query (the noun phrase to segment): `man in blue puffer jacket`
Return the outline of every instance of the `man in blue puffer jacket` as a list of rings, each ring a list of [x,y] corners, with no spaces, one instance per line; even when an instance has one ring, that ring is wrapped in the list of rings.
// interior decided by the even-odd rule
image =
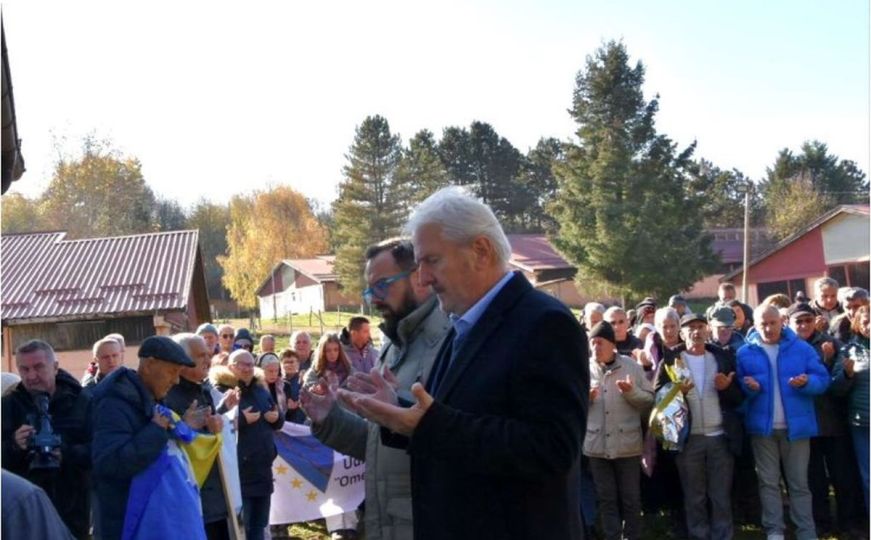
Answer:
[[[790,516],[796,527],[797,540],[817,539],[813,518],[811,494],[809,490],[807,472],[810,449],[809,440],[818,433],[814,402],[815,396],[824,393],[830,382],[827,370],[820,362],[815,350],[788,328],[783,328],[782,320],[776,307],[764,303],[754,311],[755,327],[748,336],[746,345],[738,351],[738,377],[746,398],[746,410],[745,421],[747,434],[752,437],[752,446],[759,480],[760,496],[762,503],[762,523],[769,540],[784,539],[784,526],[780,488],[780,467],[782,462],[790,495]]]

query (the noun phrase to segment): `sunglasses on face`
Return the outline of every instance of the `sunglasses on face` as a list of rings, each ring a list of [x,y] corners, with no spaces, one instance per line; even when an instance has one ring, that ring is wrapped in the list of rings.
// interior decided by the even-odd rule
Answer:
[[[225,338],[229,339],[233,338],[233,334],[221,334],[220,338]]]
[[[410,275],[411,271],[409,270],[379,280],[362,292],[362,297],[367,304],[371,304],[374,299],[377,299],[381,301],[385,300],[392,284]]]

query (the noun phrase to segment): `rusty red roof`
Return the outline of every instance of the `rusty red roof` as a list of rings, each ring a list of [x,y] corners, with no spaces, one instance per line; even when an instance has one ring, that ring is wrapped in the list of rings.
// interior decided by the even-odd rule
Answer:
[[[544,234],[509,234],[507,237],[511,246],[512,253],[509,263],[523,270],[532,272],[537,270],[560,269],[575,268],[571,264],[558,254]]]
[[[0,268],[0,309],[4,322],[26,319],[77,319],[89,316],[187,309],[198,250],[198,230],[189,230],[92,239],[64,240],[65,233],[3,234],[0,238],[2,261]]]
[[[337,275],[334,268],[335,260],[335,255],[322,255],[314,258],[306,259],[287,259],[282,262],[293,268],[299,272],[313,279],[318,282],[323,282],[336,281]]]

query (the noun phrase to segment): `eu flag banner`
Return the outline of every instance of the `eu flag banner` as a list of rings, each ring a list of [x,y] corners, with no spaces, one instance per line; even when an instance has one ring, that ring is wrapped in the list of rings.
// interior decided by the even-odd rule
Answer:
[[[355,510],[365,497],[364,474],[364,464],[360,461],[338,453],[318,441],[307,426],[286,422],[281,431],[275,432],[275,440],[278,456],[273,463],[274,492],[271,499],[270,524],[282,524],[304,522]]]

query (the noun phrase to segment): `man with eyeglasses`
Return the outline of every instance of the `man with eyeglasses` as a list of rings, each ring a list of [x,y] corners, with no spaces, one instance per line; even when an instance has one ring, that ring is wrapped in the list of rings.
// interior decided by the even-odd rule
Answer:
[[[366,252],[365,276],[369,286],[362,294],[366,302],[381,313],[383,320],[380,327],[386,339],[377,366],[388,368],[395,378],[394,384],[400,393],[410,397],[409,390],[413,383],[427,378],[442,340],[450,326],[447,316],[437,307],[437,300],[427,287],[420,286],[415,265],[413,248],[409,240],[392,239],[372,246]],[[322,381],[327,393],[318,396],[303,388],[301,396],[302,407],[312,420],[312,433],[327,445],[350,456],[367,461],[365,530],[368,539],[412,539],[410,472],[409,456],[403,451],[384,446],[380,439],[378,425],[367,421],[337,405],[335,389],[328,381]],[[351,387],[371,384],[371,378],[362,375],[348,380]]]
[[[834,487],[837,512],[837,523],[843,535],[851,529],[859,529],[862,524],[861,507],[857,504],[860,500],[855,484],[858,474],[848,433],[846,402],[833,394],[831,388],[815,398],[815,407],[818,426],[818,435],[811,438],[808,472],[808,481],[812,496],[813,517],[819,536],[829,536],[835,533],[828,497],[830,484]],[[838,357],[839,343],[829,335],[816,329],[816,318],[818,314],[816,307],[806,303],[796,303],[789,307],[790,327],[798,336],[814,348],[821,362],[831,377],[835,365],[840,361]]]
[[[619,354],[632,357],[637,359],[638,353],[632,352],[637,350],[639,351],[643,349],[643,343],[635,336],[630,331],[629,324],[629,320],[625,311],[618,306],[612,306],[605,311],[604,316],[604,320],[610,324],[614,330],[615,338],[615,342]]]
[[[219,352],[224,352],[229,353],[233,352],[233,345],[235,334],[235,330],[230,324],[223,324],[218,329],[218,344],[220,349]]]
[[[530,537],[570,539],[584,538],[580,514],[580,447],[585,433],[589,386],[588,347],[586,336],[570,310],[558,300],[534,288],[522,273],[509,269],[511,246],[491,208],[456,186],[438,190],[415,208],[404,229],[412,236],[420,283],[434,290],[442,310],[450,315],[452,329],[443,341],[428,378],[412,386],[413,401],[393,392],[389,374],[371,373],[378,392],[370,393],[350,387],[337,390],[344,401],[365,417],[383,426],[382,439],[388,444],[411,454],[412,502],[415,540],[459,540],[476,538],[525,539]]]

